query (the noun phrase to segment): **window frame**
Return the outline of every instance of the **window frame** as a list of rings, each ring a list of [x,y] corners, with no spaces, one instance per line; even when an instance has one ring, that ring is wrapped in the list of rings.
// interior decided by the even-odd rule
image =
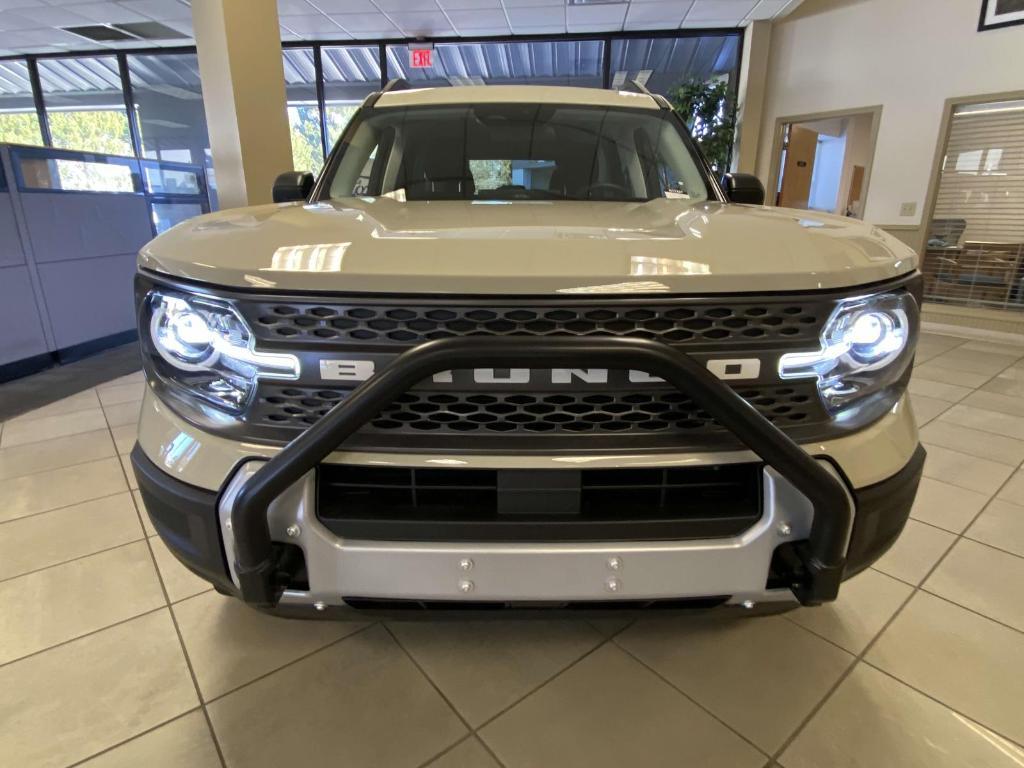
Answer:
[[[740,64],[743,58],[745,33],[743,28],[706,28],[708,29],[626,31],[602,33],[567,33],[536,35],[521,35],[411,38],[403,37],[360,40],[301,40],[281,42],[282,49],[299,48],[313,48],[316,96],[320,112],[321,142],[325,154],[324,171],[326,170],[336,147],[330,147],[326,119],[326,104],[321,51],[325,48],[348,47],[378,47],[382,89],[387,83],[387,54],[389,46],[407,45],[412,42],[440,44],[455,43],[470,44],[602,40],[602,90],[611,88],[612,43],[616,40],[673,38],[680,39],[728,35],[738,38],[736,62],[729,78],[731,96],[735,104],[738,94]],[[94,49],[69,52],[0,56],[0,60],[19,60],[26,61],[44,147],[53,147],[37,63],[42,60],[87,58],[97,56],[114,56],[117,60],[129,126],[129,132],[135,158],[143,159],[140,128],[133,107],[132,87],[127,59],[131,55],[196,54],[196,46],[126,48],[114,52],[109,49]],[[337,143],[344,141],[344,131]]]

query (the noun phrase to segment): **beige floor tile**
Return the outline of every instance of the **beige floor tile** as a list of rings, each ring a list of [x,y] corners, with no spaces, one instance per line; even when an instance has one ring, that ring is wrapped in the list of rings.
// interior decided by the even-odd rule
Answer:
[[[100,407],[100,402],[95,391],[91,388],[53,402],[8,420],[7,424],[17,424],[45,417],[57,416]]]
[[[1003,487],[996,496],[997,499],[1024,506],[1024,470],[1018,470]]]
[[[1024,418],[961,404],[957,404],[942,414],[941,420],[951,423],[1012,438],[1021,438],[1024,434]]]
[[[915,360],[920,363],[946,352],[963,344],[964,340],[961,338],[928,333],[920,333],[918,340],[918,344],[915,356]]]
[[[7,765],[23,768],[58,768],[88,757],[196,707],[199,702],[168,612],[164,609],[96,633],[4,667],[0,667],[0,754]]]
[[[1005,344],[981,340],[968,340],[957,348],[964,351],[979,352],[984,354],[995,355],[1020,359],[1024,356],[1024,346],[1017,344]]]
[[[929,444],[936,445],[1016,467],[1024,461],[1024,441],[969,428],[950,423],[940,418],[932,421],[920,430],[921,440]]]
[[[945,483],[925,476],[921,481],[911,512],[912,518],[959,534],[981,510],[989,499],[988,495]]]
[[[96,388],[98,392],[103,390],[115,388],[131,384],[141,384],[145,383],[144,372],[140,370],[135,372],[116,378],[98,385]]]
[[[927,477],[989,495],[994,494],[1013,473],[1013,467],[946,448],[925,444],[928,453],[923,473]]]
[[[902,533],[890,550],[872,566],[885,574],[914,585],[919,584],[954,542],[957,537],[951,533],[917,521],[912,519],[908,521]]]
[[[479,735],[507,768],[545,767],[572,768],[646,768],[650,766],[697,766],[704,768],[740,768],[764,765],[764,756],[616,646],[605,645],[480,730]]]
[[[137,437],[137,423],[133,423],[111,428],[110,431],[114,439],[116,449],[119,454],[130,453],[136,443]]]
[[[932,359],[930,363],[944,368],[993,376],[1009,367],[1019,360],[1022,353],[1016,350],[1010,354],[1004,354],[995,352],[990,349],[972,349],[966,344],[944,353]]]
[[[439,758],[429,764],[429,768],[500,768],[499,765],[476,737],[471,737],[462,742]]]
[[[641,621],[616,638],[615,642],[635,655],[676,685],[695,700],[767,752],[775,752],[819,702],[855,657],[779,616],[753,619],[724,619],[712,617]]]
[[[143,538],[143,533],[130,495],[125,493],[7,522],[0,526],[0,579],[4,579],[114,547]]]
[[[877,571],[870,569],[843,583],[838,600],[823,606],[802,608],[786,614],[786,618],[833,642],[854,654],[859,654],[878,633],[911,593],[912,587]]]
[[[401,644],[416,660],[430,678],[473,728],[477,727],[597,646],[604,638],[583,619],[563,621],[530,621],[396,622],[388,624]]]
[[[105,385],[98,389],[97,392],[100,403],[105,407],[113,405],[142,400],[146,386],[144,382],[129,382],[127,383],[112,385]]]
[[[126,454],[119,455],[119,457],[129,488],[133,491],[138,490],[138,482],[130,459],[130,455]]]
[[[175,604],[173,609],[204,700],[208,701],[319,649],[366,626],[365,622],[326,621],[322,622],[279,618],[254,610],[240,601],[214,592],[207,592]]]
[[[247,768],[343,765],[347,768],[417,766],[466,735],[464,725],[381,626],[365,630],[209,704],[209,712],[228,764]],[[271,702],[287,702],[287,724],[283,728],[280,709]]]
[[[0,583],[0,663],[5,663],[149,611],[165,604],[145,542],[138,542],[15,578]]]
[[[157,532],[145,507],[145,504],[140,491],[136,490],[132,490],[132,496],[136,505],[141,521],[147,537],[157,536]]]
[[[588,618],[588,622],[605,637],[611,637],[622,631],[636,620],[636,617],[614,616]]]
[[[119,493],[128,490],[118,458],[107,458],[99,460],[11,479],[0,482],[0,522]]]
[[[141,400],[136,400],[102,407],[109,427],[123,426],[137,423],[141,407]]]
[[[21,476],[109,457],[115,455],[114,447],[108,429],[99,430],[40,442],[26,444],[0,450],[0,481]]]
[[[988,391],[979,390],[973,392],[962,401],[965,405],[1024,418],[1024,399],[1018,396],[1000,394]]]
[[[185,768],[220,768],[221,764],[205,716],[198,710],[183,716],[81,764],[81,768]]]
[[[980,387],[990,379],[993,375],[954,369],[937,364],[935,357],[927,362],[914,367],[913,378],[918,379],[925,379],[937,382],[972,388]]]
[[[171,603],[211,590],[213,585],[189,571],[170,551],[159,536],[153,536],[148,539],[162,580]]]
[[[929,397],[918,395],[911,395],[911,403],[913,412],[918,426],[922,426],[933,419],[937,417],[953,405],[949,402]]]
[[[1024,367],[1017,363],[1012,367],[1004,370],[981,387],[982,391],[1013,397],[1019,397],[1024,396]]]
[[[1011,552],[1024,558],[1024,507],[995,498],[965,533],[968,538]]]
[[[1024,635],[929,594],[919,591],[888,628],[866,657],[869,662],[961,713],[1012,740],[1024,744]]]
[[[1024,762],[1024,751],[996,735],[887,675],[864,664],[859,664],[783,754],[779,762],[787,768],[1017,768]]]
[[[914,397],[922,396],[954,403],[959,401],[974,391],[970,388],[956,385],[936,382],[926,379],[912,378],[908,389]]]
[[[99,407],[62,415],[48,416],[24,421],[6,422],[0,441],[0,448],[8,448],[80,433],[105,429],[107,425],[102,411]]]
[[[996,620],[1024,631],[1024,559],[969,540],[960,540],[924,584],[924,589]]]

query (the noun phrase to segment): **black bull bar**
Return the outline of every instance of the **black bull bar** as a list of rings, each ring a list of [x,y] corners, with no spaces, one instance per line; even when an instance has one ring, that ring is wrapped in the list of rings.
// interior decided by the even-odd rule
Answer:
[[[235,548],[235,569],[243,600],[258,607],[275,607],[283,591],[279,555],[271,539],[267,514],[271,502],[320,463],[381,410],[414,385],[444,370],[486,367],[602,367],[643,371],[661,378],[694,401],[804,495],[813,505],[813,520],[808,539],[795,543],[796,568],[792,588],[801,604],[817,604],[835,599],[842,578],[848,535],[852,525],[853,507],[843,484],[732,389],[688,355],[660,342],[636,338],[595,337],[587,338],[462,337],[430,341],[407,350],[356,389],[261,467],[241,489],[230,512]]]

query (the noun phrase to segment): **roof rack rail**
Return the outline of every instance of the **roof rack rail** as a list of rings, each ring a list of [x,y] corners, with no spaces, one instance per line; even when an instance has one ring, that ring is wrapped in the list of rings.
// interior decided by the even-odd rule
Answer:
[[[363,106],[369,108],[373,107],[381,95],[393,91],[411,89],[409,82],[403,78],[395,78],[388,81],[382,89],[374,92],[369,95],[364,102]]]
[[[382,93],[386,93],[395,90],[405,90],[411,88],[410,84],[405,78],[393,78],[387,82],[381,92]]]
[[[628,85],[632,86],[636,91],[653,99],[661,109],[672,109],[671,104],[662,95],[653,93],[643,83],[636,79],[627,80]]]
[[[631,79],[626,82],[640,93],[649,96],[653,97],[654,96],[651,92],[645,85],[645,84],[637,79]]]

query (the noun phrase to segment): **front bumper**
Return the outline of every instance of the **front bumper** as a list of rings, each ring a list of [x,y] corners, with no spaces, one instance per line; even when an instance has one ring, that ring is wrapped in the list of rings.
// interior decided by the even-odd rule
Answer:
[[[218,495],[167,478],[138,447],[133,455],[140,486],[155,525],[181,560],[223,589],[262,607],[281,605],[329,605],[373,599],[492,603],[655,600],[711,597],[739,603],[780,601],[814,603],[834,599],[841,578],[865,567],[887,547],[902,528],[915,492],[924,452],[920,450],[882,489],[867,488],[853,494],[831,464],[815,460],[752,410],[726,386],[686,356],[657,343],[634,340],[561,340],[542,349],[511,339],[480,345],[467,340],[428,344],[409,352],[268,462],[250,461],[239,467]],[[738,537],[702,541],[560,544],[437,544],[344,540],[330,533],[316,520],[313,474],[317,466],[385,402],[426,376],[462,363],[512,365],[537,361],[538,354],[557,356],[563,365],[601,364],[631,366],[659,375],[695,399],[765,462],[761,521]],[[284,589],[286,563],[298,548],[302,553],[304,587]]]
[[[482,608],[498,602],[532,604],[542,600],[558,603],[583,599],[604,607],[615,604],[632,605],[657,599],[716,598],[728,604],[788,605],[796,602],[790,589],[769,586],[771,555],[776,546],[805,532],[810,508],[788,484],[769,471],[764,476],[770,487],[766,519],[739,538],[647,546],[596,546],[422,546],[338,540],[312,517],[309,479],[272,507],[270,516],[273,538],[288,542],[287,528],[294,523],[300,528],[299,544],[310,554],[309,567],[318,570],[316,590],[283,592],[279,608],[298,615],[313,613],[315,602],[337,607],[344,595],[354,606],[387,601],[469,601]],[[224,526],[232,493],[263,462],[251,462],[241,466],[225,494],[190,486],[163,471],[136,445],[131,458],[149,517],[169,548],[182,563],[223,592],[238,595],[228,558],[233,546]],[[924,464],[925,452],[919,446],[904,467],[884,481],[850,492],[856,513],[847,551],[844,579],[873,564],[895,541],[907,521]],[[780,533],[778,522],[789,523],[791,535]],[[473,584],[471,592],[463,592],[458,585],[465,580]],[[618,578],[618,590],[610,592],[608,579]],[[611,558],[618,558],[619,568],[610,568]]]

